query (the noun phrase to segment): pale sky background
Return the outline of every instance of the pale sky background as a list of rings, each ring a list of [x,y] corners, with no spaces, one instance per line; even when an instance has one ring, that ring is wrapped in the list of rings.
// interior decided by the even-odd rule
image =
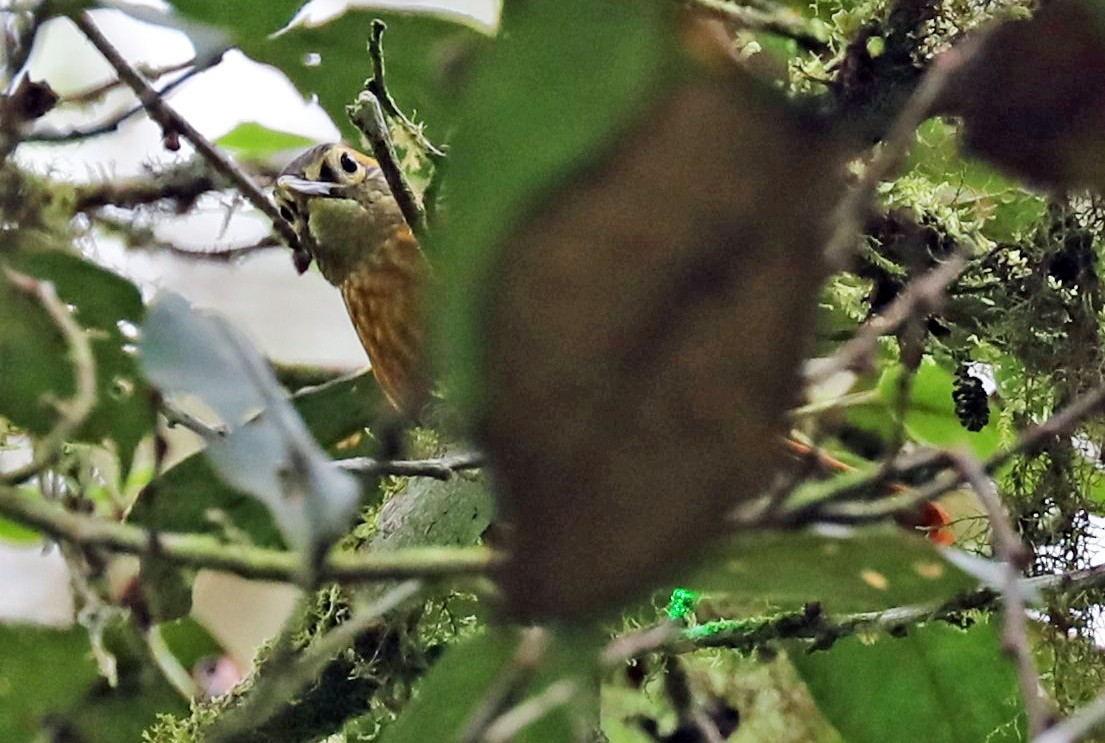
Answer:
[[[356,369],[367,363],[339,295],[315,270],[301,277],[294,272],[288,251],[276,249],[259,253],[231,265],[198,262],[168,255],[126,250],[114,240],[95,237],[82,247],[97,261],[137,282],[148,296],[161,287],[179,292],[196,304],[227,314],[273,359]],[[338,129],[319,106],[303,98],[282,73],[230,51],[219,65],[192,78],[167,96],[172,105],[203,134],[213,141],[246,120],[320,141],[336,141]],[[176,154],[162,148],[159,127],[141,114],[124,123],[117,132],[71,145],[22,145],[15,154],[18,161],[37,170],[80,182],[138,174],[148,167],[186,160],[193,152],[186,142]],[[242,662],[250,660],[255,644],[278,629],[291,597],[290,592],[236,579],[202,576],[196,587],[195,611]],[[54,549],[12,547],[0,542],[0,621],[32,621],[63,625],[72,619],[66,567]],[[54,20],[43,30],[27,67],[32,80],[46,80],[60,95],[80,91],[115,77],[108,65],[68,20]],[[207,197],[189,218],[173,220],[164,235],[187,247],[210,248],[250,243],[267,234],[269,224],[243,203],[228,222],[226,201]],[[130,61],[158,67],[191,59],[193,47],[181,32],[136,21],[119,11],[95,11],[98,25]],[[446,8],[478,26],[493,27],[498,15],[499,0],[354,0],[348,5],[395,9],[410,7]],[[40,123],[63,129],[105,119],[137,102],[127,89],[118,89],[87,109],[50,112]],[[346,6],[345,0],[313,0],[296,22],[320,23]]]

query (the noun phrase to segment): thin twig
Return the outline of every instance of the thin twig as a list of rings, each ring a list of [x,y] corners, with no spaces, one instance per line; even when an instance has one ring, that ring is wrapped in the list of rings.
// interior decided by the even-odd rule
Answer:
[[[480,468],[485,464],[486,458],[482,452],[466,452],[429,459],[417,460],[381,460],[365,457],[338,460],[336,464],[348,471],[363,475],[389,475],[411,477],[428,477],[440,480],[448,480],[458,471]]]
[[[862,372],[868,368],[877,350],[877,342],[880,337],[896,332],[912,318],[920,318],[937,310],[945,299],[947,287],[957,279],[967,265],[962,255],[953,255],[947,260],[925,274],[911,281],[886,310],[863,325],[852,338],[831,357],[819,361],[806,375],[806,384],[815,386],[823,383],[836,373],[848,370]]]
[[[197,157],[182,165],[170,168],[150,175],[78,185],[75,190],[73,205],[74,211],[85,212],[108,206],[124,209],[131,209],[165,200],[177,202],[179,212],[188,209],[202,194],[226,188],[229,184],[211,172]]]
[[[284,243],[276,236],[267,235],[253,244],[200,249],[188,248],[158,238],[152,229],[137,225],[132,220],[122,219],[102,213],[94,213],[89,215],[93,222],[112,232],[119,233],[128,247],[148,251],[162,251],[184,259],[208,262],[231,263],[248,255],[267,250],[284,247]]]
[[[1062,722],[1047,730],[1033,739],[1033,743],[1076,743],[1084,738],[1095,729],[1105,724],[1105,692]]]
[[[294,583],[302,571],[302,556],[295,552],[228,544],[212,537],[194,534],[158,533],[142,528],[69,511],[39,498],[26,495],[14,488],[0,486],[0,515],[54,539],[88,548],[103,548],[117,553],[156,556],[171,563],[232,573],[241,577]],[[351,584],[391,580],[462,576],[489,572],[502,564],[502,555],[481,547],[422,547],[394,551],[350,554],[330,553],[319,568],[319,579]]]
[[[1013,660],[1024,700],[1030,735],[1034,737],[1043,732],[1047,725],[1049,710],[1040,689],[1040,681],[1033,656],[1028,633],[1027,602],[1021,581],[1026,551],[1015,531],[998,493],[979,462],[969,455],[956,455],[952,458],[963,479],[970,484],[989,516],[993,538],[993,551],[1002,563],[1001,589],[1004,607],[1003,646]]]
[[[397,158],[379,101],[371,91],[365,90],[358,95],[355,103],[349,107],[350,117],[370,142],[375,157],[401,210],[408,225],[417,236],[425,233],[425,218],[423,210],[398,164]]]
[[[225,437],[230,431],[225,424],[209,424],[191,413],[180,408],[168,399],[163,397],[160,407],[162,414],[165,418],[170,428],[179,426],[195,433],[205,440]]]
[[[179,135],[187,139],[214,169],[228,178],[258,210],[270,218],[274,228],[294,252],[299,249],[299,239],[289,223],[281,218],[275,206],[246,172],[217,148],[176,112],[127,60],[123,57],[98,28],[88,12],[80,12],[72,17],[73,21],[116,71],[120,79],[133,90],[152,119],[161,126],[168,145]]]
[[[819,52],[829,51],[830,47],[823,35],[817,33],[799,14],[788,8],[781,6],[754,8],[723,0],[688,0],[689,4],[715,17],[752,30],[764,31],[792,39],[800,46],[808,51]],[[765,2],[760,5],[773,5]]]
[[[64,130],[44,128],[26,134],[25,141],[44,143],[60,143],[73,142],[115,132],[122,124],[141,113],[145,108],[141,103],[121,111],[100,123]],[[162,98],[207,68],[194,67],[166,84],[156,91]]]
[[[61,96],[61,103],[80,105],[94,102],[111,91],[123,85],[122,81],[116,78],[80,91]],[[137,68],[142,75],[149,80],[156,80],[166,75],[188,69],[196,64],[195,58],[184,61],[159,67],[151,67],[147,65],[138,65]],[[161,95],[165,94],[167,90],[161,90]]]
[[[59,299],[52,283],[38,280],[5,268],[6,279],[14,286],[36,299],[48,313],[65,338],[74,368],[75,391],[71,399],[57,405],[59,418],[52,430],[39,441],[31,461],[22,467],[0,475],[0,484],[19,484],[37,475],[56,460],[69,437],[79,429],[93,409],[97,399],[95,361],[90,341],[84,330],[77,324],[65,303]]]
[[[369,52],[373,67],[373,77],[369,79],[354,103],[347,108],[350,118],[366,137],[407,222],[412,231],[419,236],[425,234],[426,222],[424,210],[398,164],[385,113],[398,119],[404,127],[431,159],[443,157],[443,153],[425,138],[420,128],[408,119],[398,108],[386,87],[382,40],[386,25],[378,19],[373,19],[369,46]]]
[[[919,455],[912,454],[895,462],[888,472],[880,468],[863,477],[852,478],[837,491],[827,493],[816,502],[786,511],[779,525],[796,526],[818,521],[858,524],[881,520],[893,514],[936,499],[960,486],[964,480],[961,472],[955,469],[951,453],[941,450],[933,450]],[[1043,422],[1024,431],[1015,443],[993,455],[983,463],[982,468],[987,475],[993,475],[1013,458],[1034,451],[1046,440],[1069,433],[1081,422],[1105,409],[1105,384],[1084,394]],[[869,492],[891,477],[903,478],[923,470],[953,468],[931,478],[928,484],[914,489],[906,489],[872,503],[858,504],[850,502],[855,497]]]
[[[431,142],[424,134],[422,127],[409,119],[398,106],[387,88],[385,78],[385,68],[382,44],[383,34],[387,27],[383,20],[376,19],[372,20],[368,49],[373,69],[373,76],[367,83],[366,87],[374,93],[381,104],[383,113],[387,116],[397,119],[402,126],[432,161],[445,157],[445,153]]]
[[[147,652],[151,662],[159,671],[167,682],[187,701],[199,698],[200,689],[188,671],[183,666],[166,642],[163,636],[159,624],[145,630],[143,635]]]

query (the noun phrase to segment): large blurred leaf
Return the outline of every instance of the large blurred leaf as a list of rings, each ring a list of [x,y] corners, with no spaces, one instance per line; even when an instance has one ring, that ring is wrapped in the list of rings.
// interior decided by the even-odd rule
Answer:
[[[596,611],[655,582],[694,547],[723,528],[725,511],[766,483],[774,463],[783,410],[791,399],[821,276],[822,226],[835,195],[836,143],[811,120],[738,71],[707,26],[680,27],[673,8],[665,3],[572,1],[509,6],[501,41],[474,72],[462,128],[454,142],[446,185],[456,195],[447,229],[438,233],[452,293],[443,324],[459,398],[477,414],[500,486],[500,506],[516,527],[505,582],[511,608],[531,616]]]
[[[280,547],[283,543],[269,513],[260,503],[221,480],[201,452],[186,459],[150,483],[130,512],[128,519],[161,531],[189,531],[205,533],[220,533],[220,528],[211,517],[212,511],[221,511],[234,526],[248,535],[259,546]],[[383,397],[370,371],[356,377],[340,380],[318,387],[306,389],[293,396],[292,403],[317,441],[333,452],[335,445],[360,431],[378,416]]]
[[[905,638],[882,637],[874,641],[854,636],[839,640],[829,651],[808,654],[797,648],[790,656],[822,712],[849,743],[1003,743],[1027,739],[1014,668],[1001,649],[993,625],[982,622],[965,631],[940,623],[911,629]]]
[[[812,601],[820,601],[828,612],[870,611],[904,605],[947,600],[962,592],[977,588],[978,581],[946,560],[940,550],[927,540],[893,528],[826,533],[811,531],[744,534],[727,545],[711,551],[706,564],[684,582],[697,591],[721,593],[738,602],[767,602],[779,608],[796,608]]]
[[[430,137],[443,140],[452,121],[447,114],[455,84],[450,69],[472,45],[481,43],[487,38],[468,27],[427,14],[407,14],[369,10],[352,11],[315,29],[300,25],[275,37],[271,36],[291,21],[303,0],[278,0],[260,3],[229,3],[224,0],[175,0],[173,6],[187,17],[227,31],[236,45],[253,58],[281,69],[305,96],[318,95],[319,102],[353,143],[360,137],[345,116],[345,108],[356,96],[373,70],[366,50],[372,18],[381,18],[389,24],[385,44],[388,88],[403,110],[416,112],[418,120],[427,123]]]
[[[148,387],[138,369],[123,328],[133,328],[142,321],[144,309],[137,288],[128,281],[73,254],[59,250],[30,250],[7,253],[2,262],[20,272],[54,283],[60,299],[74,308],[75,320],[90,333],[97,373],[97,405],[76,436],[81,440],[97,443],[107,438],[115,442],[124,473],[128,472],[135,447],[153,428],[154,414]],[[0,371],[0,413],[39,434],[50,428],[56,420],[56,411],[43,395],[62,400],[72,395],[74,380],[65,345],[56,328],[33,299],[13,293],[5,280],[0,283]]]
[[[183,700],[150,668],[148,673],[124,660],[120,665],[120,684],[112,690],[100,676],[91,653],[87,632],[79,628],[64,630],[14,625],[0,625],[0,645],[3,649],[0,664],[0,741],[77,740],[87,743],[114,743],[139,740],[143,729],[152,723],[157,713],[181,713],[186,709]]]
[[[540,192],[569,174],[627,126],[633,115],[648,105],[654,86],[662,83],[670,28],[660,3],[590,3],[577,1],[504,7],[503,35],[494,51],[476,63],[458,118],[461,126],[450,155],[446,186],[450,192],[464,195],[451,204],[449,228],[436,235],[432,249],[439,253],[447,277],[448,304],[440,316],[440,342],[446,344],[450,361],[447,367],[457,399],[471,407],[478,406],[483,396],[479,376],[481,323],[480,310],[472,291],[485,284],[493,250],[533,206]]]
[[[338,536],[346,527],[358,502],[359,488],[353,477],[333,466],[289,403],[266,361],[242,333],[220,318],[193,310],[183,298],[165,293],[151,305],[141,338],[142,361],[151,379],[166,392],[195,395],[215,413],[226,430],[225,435],[206,435],[206,453],[223,479],[267,505],[286,540],[297,547],[321,543]]]
[[[1105,91],[1099,83],[1105,76],[1105,4],[1099,0],[1060,0],[1042,5],[1033,19],[1011,21],[989,32],[978,47],[952,51],[962,56],[962,63],[952,79],[941,108],[964,118],[967,146],[1004,169],[1039,184],[1065,188],[1105,186]]]

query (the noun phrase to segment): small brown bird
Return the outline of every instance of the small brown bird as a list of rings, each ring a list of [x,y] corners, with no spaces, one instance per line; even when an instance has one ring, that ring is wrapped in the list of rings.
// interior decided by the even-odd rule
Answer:
[[[274,197],[282,217],[292,225],[307,251],[294,257],[301,273],[315,259],[324,277],[340,290],[355,328],[370,361],[375,376],[389,401],[400,411],[414,417],[428,398],[430,383],[423,363],[422,300],[430,268],[396,201],[376,160],[342,144],[325,144],[311,148],[288,164],[277,178]]]

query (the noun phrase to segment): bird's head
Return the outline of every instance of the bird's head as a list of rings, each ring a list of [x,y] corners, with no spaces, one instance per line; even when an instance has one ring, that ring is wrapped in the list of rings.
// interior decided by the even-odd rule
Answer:
[[[366,243],[370,246],[373,236],[392,223],[398,210],[379,165],[375,160],[344,144],[323,144],[311,148],[290,162],[277,177],[274,192],[274,199],[280,214],[292,227],[300,238],[302,249],[292,256],[299,273],[307,269],[312,259],[317,260],[327,277],[344,272],[356,260],[365,255]]]

